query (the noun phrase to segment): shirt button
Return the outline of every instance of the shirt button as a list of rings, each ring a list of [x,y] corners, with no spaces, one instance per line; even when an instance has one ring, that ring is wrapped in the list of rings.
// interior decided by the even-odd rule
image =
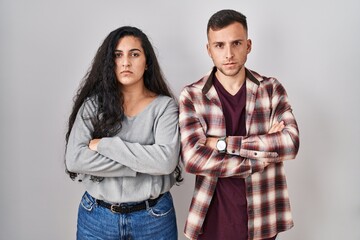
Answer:
[[[235,153],[235,150],[232,150],[232,153]]]
[[[257,154],[257,152],[254,152],[255,157]]]

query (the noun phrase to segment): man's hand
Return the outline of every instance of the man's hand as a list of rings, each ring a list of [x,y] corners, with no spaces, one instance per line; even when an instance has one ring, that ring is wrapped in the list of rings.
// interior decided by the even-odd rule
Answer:
[[[285,126],[283,121],[279,122],[275,122],[270,129],[268,133],[270,134],[273,133],[280,131],[282,131]]]
[[[283,121],[279,122],[275,122],[270,129],[268,133],[270,134],[273,133],[278,132],[283,130],[285,126]],[[205,145],[213,149],[216,149],[216,146],[218,138],[212,137],[207,137]],[[268,166],[270,163],[266,161],[263,161],[264,165],[264,168]],[[94,141],[93,139],[92,141]]]
[[[97,151],[97,147],[99,142],[101,139],[94,139],[92,140],[91,140],[89,144],[89,148],[94,151]]]
[[[218,138],[212,137],[207,137],[205,145],[208,147],[213,148],[211,149],[216,149],[216,145],[218,140]]]

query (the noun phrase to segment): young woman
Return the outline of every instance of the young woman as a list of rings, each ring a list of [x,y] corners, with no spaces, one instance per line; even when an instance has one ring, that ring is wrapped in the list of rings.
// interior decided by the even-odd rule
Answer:
[[[145,34],[137,28],[126,26],[115,30],[108,35],[98,50],[91,66],[75,98],[66,137],[66,167],[70,177],[84,184],[86,191],[82,198],[78,212],[77,239],[177,239],[177,230],[175,212],[171,195],[169,190],[177,181],[181,181],[181,172],[178,166],[180,148],[178,122],[178,107],[164,79],[152,46]]]

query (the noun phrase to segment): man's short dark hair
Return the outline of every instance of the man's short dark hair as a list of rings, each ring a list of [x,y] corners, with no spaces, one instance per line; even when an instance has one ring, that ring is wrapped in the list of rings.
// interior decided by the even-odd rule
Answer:
[[[235,22],[239,23],[243,26],[246,31],[248,30],[246,16],[241,13],[234,10],[229,9],[225,9],[217,12],[211,16],[208,22],[207,29],[207,33],[209,33],[209,30],[219,30]]]

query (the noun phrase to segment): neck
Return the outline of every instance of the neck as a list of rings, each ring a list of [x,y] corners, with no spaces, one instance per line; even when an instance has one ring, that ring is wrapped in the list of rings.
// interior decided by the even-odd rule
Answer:
[[[135,116],[141,112],[151,101],[155,99],[156,95],[156,94],[147,89],[143,84],[136,87],[134,87],[126,86],[126,87],[122,89],[123,97],[124,100],[123,105],[125,115],[130,117]]]
[[[136,101],[139,99],[141,99],[149,95],[149,89],[148,91],[142,83],[141,85],[123,86],[121,92],[122,90],[122,92],[124,99],[125,102],[132,101]]]
[[[235,95],[239,90],[241,88],[245,81],[246,76],[245,72],[245,68],[243,67],[236,75],[230,76],[224,75],[221,71],[217,70],[215,74],[218,80],[221,84],[226,90],[228,92],[233,95]]]

